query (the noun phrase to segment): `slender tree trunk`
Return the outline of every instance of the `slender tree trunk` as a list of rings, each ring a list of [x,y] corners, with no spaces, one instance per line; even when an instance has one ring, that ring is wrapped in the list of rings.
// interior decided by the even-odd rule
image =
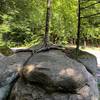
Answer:
[[[86,48],[87,44],[86,39],[84,39],[84,48]]]
[[[47,0],[47,6],[46,19],[45,31],[44,40],[44,46],[47,47],[48,46],[49,38],[49,26],[50,16],[50,12],[51,8],[50,10],[51,6],[51,0]]]
[[[77,35],[76,46],[77,44],[76,51],[76,56],[78,57],[79,52],[80,40],[80,0],[78,0],[78,22],[77,31]]]

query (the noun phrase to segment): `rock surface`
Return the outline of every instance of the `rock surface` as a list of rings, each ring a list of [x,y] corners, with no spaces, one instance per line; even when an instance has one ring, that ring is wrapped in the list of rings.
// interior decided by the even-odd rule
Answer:
[[[10,100],[97,100],[99,99],[99,95],[97,85],[95,78],[85,67],[85,66],[80,63],[76,62],[78,61],[73,60],[68,57],[62,52],[59,50],[51,50],[49,51],[48,51],[37,53],[31,57],[27,64],[21,71],[21,76],[15,85],[12,91],[10,98]]]
[[[96,56],[95,56],[92,54],[85,51],[81,51],[80,49],[77,60],[76,57],[76,49],[74,48],[66,48],[65,51],[66,55],[71,58],[76,60],[84,65],[88,71],[89,72],[93,75],[96,76],[97,68],[97,60]]]
[[[78,61],[84,65],[89,72],[95,76],[96,76],[97,68],[97,60],[95,56],[87,52],[83,51],[80,52],[82,52],[79,56]]]
[[[18,70],[22,68],[23,66],[23,65],[28,58],[29,56],[30,58],[30,53],[27,52],[27,53],[20,52],[22,53],[18,53],[11,56],[3,56],[1,60],[0,58],[0,100],[9,100],[7,99],[6,99],[9,94],[9,93],[11,89],[14,84],[14,83],[18,76]]]
[[[9,73],[7,72],[12,73],[14,72],[20,68],[24,67],[23,66],[23,65],[30,55],[30,53],[26,53],[20,52],[22,53],[18,53],[11,56],[6,57],[6,56],[1,59],[0,62],[0,70],[1,68],[0,73],[0,81],[5,78],[2,78],[10,75],[7,74]],[[6,75],[7,76],[5,76],[5,75]]]

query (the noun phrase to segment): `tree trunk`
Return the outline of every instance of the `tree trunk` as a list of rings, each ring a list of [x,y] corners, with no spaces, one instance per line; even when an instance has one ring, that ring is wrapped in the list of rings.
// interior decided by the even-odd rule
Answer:
[[[87,44],[85,38],[84,41],[84,48],[86,48]]]
[[[80,0],[78,0],[78,24],[77,31],[77,35],[76,46],[77,44],[76,51],[76,56],[78,57],[79,50],[80,42]]]
[[[49,38],[48,33],[49,35],[49,27],[50,15],[51,2],[51,0],[47,0],[47,7],[46,20],[45,30],[44,41],[44,46],[47,47],[48,46]]]

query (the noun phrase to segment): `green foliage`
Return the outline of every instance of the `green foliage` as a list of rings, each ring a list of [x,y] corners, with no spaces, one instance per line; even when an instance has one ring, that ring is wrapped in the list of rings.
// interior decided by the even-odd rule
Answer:
[[[82,31],[84,32],[85,30],[85,34],[89,37],[94,37],[98,35],[99,35],[100,30],[99,25],[100,27],[100,14],[97,14],[99,15],[89,17],[85,19],[86,18],[82,19]],[[98,13],[100,12],[100,4],[99,3],[94,5],[89,8],[85,9],[83,9],[81,13],[82,13],[82,16],[86,16]],[[84,6],[82,7],[90,5],[97,2],[95,1],[97,0],[93,0],[89,2],[84,4],[83,2],[82,6]]]
[[[0,3],[0,45],[6,44],[10,46],[10,47],[17,46],[24,46],[28,45],[29,46],[34,45],[42,41],[44,33],[45,33],[45,29],[46,9],[46,4],[47,0],[40,0],[42,1],[34,0],[1,0]],[[50,32],[49,38],[50,36],[50,42],[57,44],[64,45],[64,47],[67,43],[71,43],[76,41],[77,25],[77,0],[52,0],[51,14],[50,25],[50,29],[49,34]],[[82,18],[81,21],[81,41],[82,43],[84,39],[85,40],[96,42],[96,44],[99,44],[100,36],[100,16],[98,13],[98,15],[87,18]],[[81,17],[87,16],[93,14],[100,12],[100,7],[99,3],[88,8],[81,10]],[[83,1],[81,0],[81,6],[82,8],[90,5],[97,2],[96,0],[89,0]]]
[[[77,6],[77,2],[75,0],[71,1],[61,0],[55,0],[57,1],[53,1],[52,5],[52,9],[51,24],[51,29],[50,34],[51,32],[53,36],[53,34],[57,34],[57,37],[59,37],[58,42],[59,43],[60,41],[60,44],[65,44],[65,45],[67,44],[67,40],[70,38],[76,37],[76,33],[77,27],[76,22],[77,24],[77,16],[76,12]]]

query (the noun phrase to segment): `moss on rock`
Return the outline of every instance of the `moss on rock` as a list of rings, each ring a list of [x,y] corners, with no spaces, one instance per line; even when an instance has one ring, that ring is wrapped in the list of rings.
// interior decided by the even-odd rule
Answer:
[[[9,56],[13,54],[13,52],[8,46],[4,45],[5,46],[0,46],[0,53],[6,56]]]

